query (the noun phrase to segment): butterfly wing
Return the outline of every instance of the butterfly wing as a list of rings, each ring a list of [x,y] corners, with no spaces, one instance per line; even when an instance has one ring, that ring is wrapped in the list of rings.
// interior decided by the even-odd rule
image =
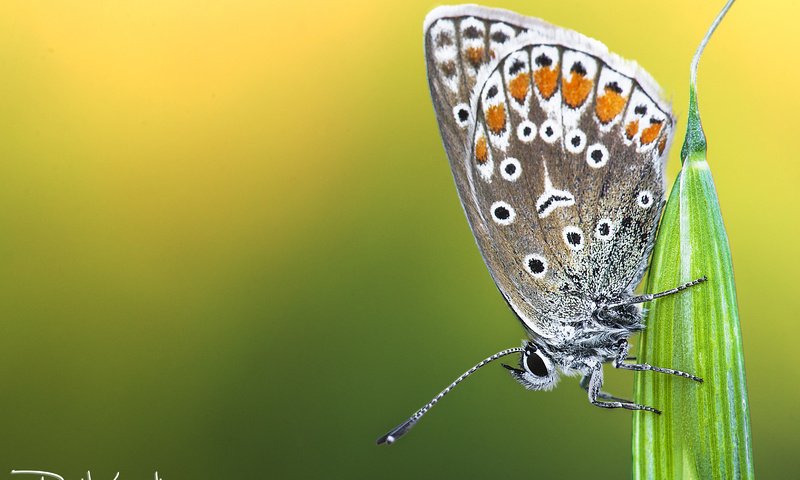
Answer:
[[[485,262],[501,292],[528,329],[545,339],[563,336],[573,322],[588,318],[598,298],[627,295],[641,280],[664,200],[663,158],[669,145],[674,122],[667,103],[658,95],[658,87],[641,68],[610,53],[602,44],[579,34],[506,11],[473,6],[439,7],[425,21],[425,47],[429,84],[440,129],[462,204]]]
[[[471,180],[470,169],[463,163],[465,156],[469,155],[469,130],[475,124],[473,109],[469,102],[478,80],[496,61],[498,49],[526,30],[508,23],[488,21],[485,16],[464,15],[460,7],[439,7],[429,14],[425,22],[425,52],[430,90],[445,149],[448,155],[459,193],[464,192]],[[466,201],[462,194],[461,199],[471,225],[485,232],[485,225],[476,221],[479,217],[477,201]]]

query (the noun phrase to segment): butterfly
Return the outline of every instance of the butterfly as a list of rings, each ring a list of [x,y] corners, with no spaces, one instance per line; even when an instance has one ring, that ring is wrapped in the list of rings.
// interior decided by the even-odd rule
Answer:
[[[477,363],[407,420],[376,441],[380,444],[394,442],[461,381],[488,363],[511,354],[521,353],[518,366],[503,365],[525,389],[546,391],[555,387],[561,375],[578,375],[592,405],[660,413],[657,409],[602,392],[604,363],[622,369],[666,373],[702,382],[701,378],[682,371],[636,363],[628,355],[628,338],[645,327],[637,305],[703,283],[704,277],[664,292],[635,296],[634,289],[641,282],[654,241],[665,196],[664,163],[676,122],[655,81],[639,66],[608,51],[603,44],[578,33],[508,11],[471,5],[440,7],[430,12],[424,22],[425,54],[430,91],[440,131],[460,199],[483,259],[502,295],[519,320],[528,337],[520,347],[505,349]]]

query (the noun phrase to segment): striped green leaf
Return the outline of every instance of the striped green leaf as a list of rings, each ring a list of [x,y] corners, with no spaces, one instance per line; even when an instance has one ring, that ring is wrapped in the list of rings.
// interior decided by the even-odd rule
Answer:
[[[678,294],[655,300],[648,305],[647,328],[640,338],[639,361],[687,371],[705,379],[701,384],[677,377],[646,372],[635,374],[634,398],[636,402],[663,410],[663,415],[635,411],[633,418],[633,479],[727,479],[754,478],[744,363],[733,270],[729,246],[711,173],[706,156],[706,142],[699,116],[696,89],[696,68],[703,48],[734,0],[730,0],[716,19],[700,46],[692,63],[688,122],[686,135],[681,153],[682,169],[674,184],[665,208],[651,262],[647,285],[647,292],[663,291],[707,275],[708,281]]]

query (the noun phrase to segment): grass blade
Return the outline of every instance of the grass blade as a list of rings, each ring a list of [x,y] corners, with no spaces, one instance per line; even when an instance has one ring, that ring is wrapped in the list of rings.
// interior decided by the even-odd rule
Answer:
[[[634,397],[636,402],[652,406],[665,411],[661,416],[636,411],[633,417],[633,479],[750,478],[754,477],[744,362],[733,271],[729,246],[711,173],[706,159],[706,140],[699,117],[696,88],[696,70],[701,53],[714,30],[732,4],[731,0],[726,5],[699,46],[691,67],[690,102],[687,131],[681,154],[682,168],[668,199],[651,261],[647,292],[658,292],[706,275],[709,281],[679,294],[656,300],[649,306],[646,330],[640,338],[639,359],[650,364],[684,370],[704,378],[706,383],[699,384],[674,377],[644,372],[635,374]]]

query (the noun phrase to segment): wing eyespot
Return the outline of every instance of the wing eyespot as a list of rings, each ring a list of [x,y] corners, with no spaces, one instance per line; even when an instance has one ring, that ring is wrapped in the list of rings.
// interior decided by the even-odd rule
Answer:
[[[561,126],[556,122],[550,119],[547,119],[542,123],[540,128],[539,135],[546,143],[551,144],[557,141],[561,134]]]
[[[509,157],[502,161],[499,166],[501,177],[506,180],[512,182],[516,181],[520,177],[522,170],[521,163],[515,158]]]
[[[648,208],[652,205],[653,201],[653,197],[652,193],[648,190],[642,190],[637,196],[636,202],[638,206],[644,209]]]
[[[582,250],[584,246],[584,236],[583,231],[579,228],[575,226],[568,226],[563,229],[562,233],[562,237],[567,247],[571,250],[576,252]]]
[[[514,208],[506,202],[500,201],[496,201],[491,205],[490,210],[491,215],[496,224],[506,226],[504,225],[509,225],[514,222],[516,215]]]
[[[535,138],[537,134],[537,129],[535,124],[529,120],[525,120],[518,125],[517,132],[517,138],[524,143],[528,143],[532,142]]]
[[[453,115],[457,125],[462,128],[466,128],[469,124],[470,116],[469,106],[464,103],[456,105],[453,109]]]
[[[540,279],[546,275],[548,268],[548,262],[544,256],[537,254],[528,254],[523,260],[524,269],[535,278]]]
[[[584,150],[586,143],[586,137],[585,133],[578,129],[576,129],[567,133],[565,137],[566,141],[565,142],[566,149],[571,153],[576,154],[580,153]]]
[[[604,166],[608,163],[609,159],[609,154],[607,148],[603,145],[599,143],[595,143],[588,148],[587,153],[586,160],[589,166],[593,168],[600,168]]]
[[[594,234],[596,239],[602,240],[606,240],[610,239],[613,235],[614,231],[613,224],[611,220],[607,218],[603,218],[598,221]]]

